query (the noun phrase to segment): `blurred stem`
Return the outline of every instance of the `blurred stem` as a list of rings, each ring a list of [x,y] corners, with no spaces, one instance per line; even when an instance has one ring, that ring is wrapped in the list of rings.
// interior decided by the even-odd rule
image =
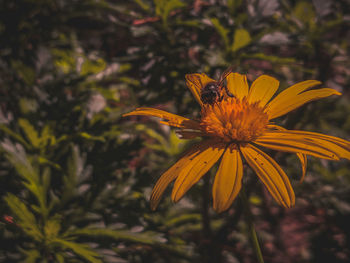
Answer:
[[[203,237],[201,240],[199,249],[200,251],[201,258],[200,262],[205,263],[210,263],[214,262],[218,263],[222,262],[221,257],[221,250],[220,246],[218,246],[214,240],[213,232],[211,226],[211,220],[209,210],[210,212],[210,174],[206,174],[203,178],[204,183],[202,189],[202,208],[201,212],[202,218],[202,227]]]
[[[210,237],[212,233],[211,229],[209,213],[209,205],[210,199],[209,201],[210,185],[210,178],[208,173],[205,177],[204,175],[204,182],[202,194],[202,222],[203,232],[206,237]]]
[[[255,229],[253,221],[253,217],[251,212],[250,205],[249,201],[245,192],[244,188],[242,187],[240,194],[241,199],[243,204],[245,216],[248,224],[250,237],[255,253],[259,263],[264,263],[263,257],[261,251],[259,243]]]

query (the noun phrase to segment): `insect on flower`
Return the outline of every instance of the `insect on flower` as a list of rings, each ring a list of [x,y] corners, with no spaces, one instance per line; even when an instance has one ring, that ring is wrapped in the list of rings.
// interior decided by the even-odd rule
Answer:
[[[212,105],[216,102],[219,102],[223,100],[225,94],[221,91],[225,90],[227,96],[232,97],[234,97],[232,93],[228,90],[227,85],[224,84],[224,80],[225,81],[227,76],[232,72],[232,67],[230,67],[222,73],[219,80],[217,81],[212,81],[203,85],[203,83],[201,83],[201,78],[198,76],[193,74],[187,76],[193,82],[199,82],[202,88],[200,92],[200,97],[203,103],[206,104]]]
[[[272,77],[265,75],[258,77],[249,88],[246,76],[237,73],[229,72],[223,74],[227,84],[226,88],[228,92],[224,92],[221,79],[217,82],[204,74],[192,74],[186,75],[187,85],[201,107],[201,115],[199,120],[193,120],[158,109],[142,107],[122,116],[141,115],[151,116],[162,118],[162,123],[179,129],[179,134],[185,139],[203,137],[202,141],[190,149],[172,166],[159,178],[151,194],[151,209],[156,209],[165,190],[170,183],[174,182],[171,198],[175,202],[179,201],[190,188],[195,184],[218,162],[220,163],[216,173],[212,189],[213,207],[218,213],[228,209],[242,188],[243,168],[243,159],[256,174],[278,204],[284,207],[292,207],[295,203],[295,194],[288,177],[276,161],[262,150],[269,149],[296,154],[300,161],[302,169],[301,182],[305,176],[307,163],[307,155],[334,161],[344,158],[350,160],[350,142],[340,138],[307,131],[295,130],[288,130],[270,121],[284,115],[308,102],[334,95],[342,95],[338,91],[328,88],[313,88],[321,83],[316,80],[308,80],[297,83],[274,96],[279,86],[279,81]],[[207,90],[214,90],[214,96],[203,97],[203,88],[208,86]]]

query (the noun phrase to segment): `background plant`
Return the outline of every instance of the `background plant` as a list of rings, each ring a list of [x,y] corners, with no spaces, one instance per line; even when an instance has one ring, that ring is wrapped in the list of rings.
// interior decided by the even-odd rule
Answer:
[[[189,116],[198,115],[198,107],[185,86],[184,74],[202,71],[215,78],[230,65],[238,72],[246,74],[251,81],[261,74],[269,74],[281,80],[281,90],[294,83],[308,79],[317,79],[343,93],[341,98],[332,98],[309,104],[280,120],[286,128],[317,131],[349,139],[350,123],[349,88],[349,8],[346,1],[316,0],[312,1],[216,0],[205,1],[153,0],[115,1],[19,0],[2,2],[0,10],[0,159],[1,235],[0,260],[6,262],[212,262],[254,262],[254,255],[248,241],[247,226],[243,220],[241,204],[237,200],[229,211],[219,215],[210,210],[208,177],[190,191],[186,198],[177,205],[172,205],[169,198],[165,198],[156,212],[150,212],[148,200],[151,188],[156,180],[193,141],[179,140],[174,131],[146,118],[138,117],[137,121],[121,119],[121,114],[140,106],[153,106]],[[297,201],[296,209],[284,210],[276,206],[253,176],[245,176],[245,182],[265,260],[271,262],[317,262],[324,260],[331,262],[348,262],[350,257],[349,245],[350,187],[349,164],[345,161],[333,163],[309,159],[308,174],[303,184],[297,184],[301,170],[294,156],[276,153],[275,158],[284,165],[295,186]]]

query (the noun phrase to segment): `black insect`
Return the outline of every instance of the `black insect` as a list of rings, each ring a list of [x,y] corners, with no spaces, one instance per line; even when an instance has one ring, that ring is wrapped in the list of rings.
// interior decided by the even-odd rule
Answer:
[[[226,85],[224,85],[224,81],[228,75],[232,72],[232,68],[230,67],[222,73],[219,80],[207,83],[201,90],[200,95],[201,101],[205,104],[213,105],[216,102],[221,102],[224,96],[222,93],[222,89],[225,89],[227,95],[231,97],[235,97],[234,96],[228,89]]]

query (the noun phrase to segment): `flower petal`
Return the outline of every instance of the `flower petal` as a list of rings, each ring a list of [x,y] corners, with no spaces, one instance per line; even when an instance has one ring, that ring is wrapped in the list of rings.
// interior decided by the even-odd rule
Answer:
[[[312,90],[303,92],[297,95],[290,93],[285,96],[281,97],[283,93],[288,91],[288,89],[280,94],[267,106],[266,111],[269,115],[269,119],[273,119],[281,116],[299,107],[308,102],[319,99],[327,97],[333,95],[342,95],[338,91],[328,88],[321,88],[323,89]],[[320,83],[315,81],[312,86],[319,84]]]
[[[279,151],[308,154],[320,158],[332,160],[339,160],[338,154],[330,148],[324,146],[311,140],[307,140],[303,135],[292,134],[287,131],[270,131],[265,133],[255,140],[254,143],[264,147]]]
[[[227,83],[227,87],[228,89],[236,98],[241,99],[248,96],[249,87],[248,85],[246,76],[236,73],[231,73],[226,77]]]
[[[283,137],[290,136],[299,137],[303,139],[308,142],[313,142],[311,143],[317,144],[321,147],[325,148],[330,151],[334,153],[339,157],[341,158],[345,158],[350,160],[350,142],[346,140],[336,137],[322,134],[313,132],[302,131],[294,130],[285,130],[287,131],[283,131]]]
[[[307,155],[299,153],[296,154],[299,159],[300,162],[302,167],[302,175],[300,179],[300,183],[302,183],[304,180],[306,174],[307,164]]]
[[[233,201],[236,197],[240,190],[242,185],[243,169],[243,165],[240,153],[235,147],[234,145],[231,145],[225,152],[223,156],[218,170],[216,174],[213,186],[213,208],[219,213],[229,208]]]
[[[186,166],[190,164],[193,158],[209,147],[209,144],[205,141],[194,146],[188,151],[184,155],[180,160],[179,160],[164,173],[162,175],[158,180],[153,189],[151,195],[150,200],[151,210],[155,210],[159,203],[162,195],[167,187],[171,182],[177,178],[180,173]]]
[[[185,75],[186,81],[186,83],[188,87],[191,91],[195,98],[201,106],[203,105],[200,94],[201,94],[201,89],[206,86],[206,84],[210,83],[211,82],[215,82],[215,80],[210,78],[205,74],[204,73],[198,74],[200,73],[197,73],[193,74],[189,74]]]
[[[265,185],[271,194],[277,202],[285,207],[290,207],[294,206],[295,202],[295,197],[294,192],[291,186],[289,179],[281,168],[273,159],[263,152],[257,148],[253,146],[248,144],[248,145],[240,147],[241,152],[249,165],[256,173],[260,179]]]
[[[259,102],[260,107],[264,107],[271,98],[275,93],[277,90],[279,86],[279,81],[276,79],[270,76],[266,75],[261,75],[263,76],[258,77],[253,83],[249,91],[248,98],[248,102],[250,103]]]
[[[223,153],[225,148],[225,144],[221,143],[211,143],[211,146],[203,150],[199,154],[192,158],[191,162],[181,171],[174,184],[171,198],[175,202],[179,201],[188,190],[196,183],[200,180],[202,176],[206,174],[206,173],[219,159]]]
[[[171,126],[188,129],[193,129],[198,130],[199,128],[199,123],[196,121],[191,120],[187,118],[158,109],[145,107],[141,107],[129,113],[123,114],[123,117],[137,115],[151,116],[165,119],[166,121],[167,122],[161,121],[161,123]]]
[[[305,91],[317,85],[321,84],[321,82],[316,80],[307,80],[295,84],[281,92],[268,104],[267,109],[273,109],[278,108],[282,106],[287,102],[292,99],[296,96]]]
[[[297,156],[301,164],[302,168],[302,175],[300,179],[300,183],[302,183],[304,180],[306,174],[307,164],[307,155],[305,154],[300,153],[296,153]],[[276,125],[271,124],[267,126],[269,129],[283,131],[288,130],[283,127]]]

